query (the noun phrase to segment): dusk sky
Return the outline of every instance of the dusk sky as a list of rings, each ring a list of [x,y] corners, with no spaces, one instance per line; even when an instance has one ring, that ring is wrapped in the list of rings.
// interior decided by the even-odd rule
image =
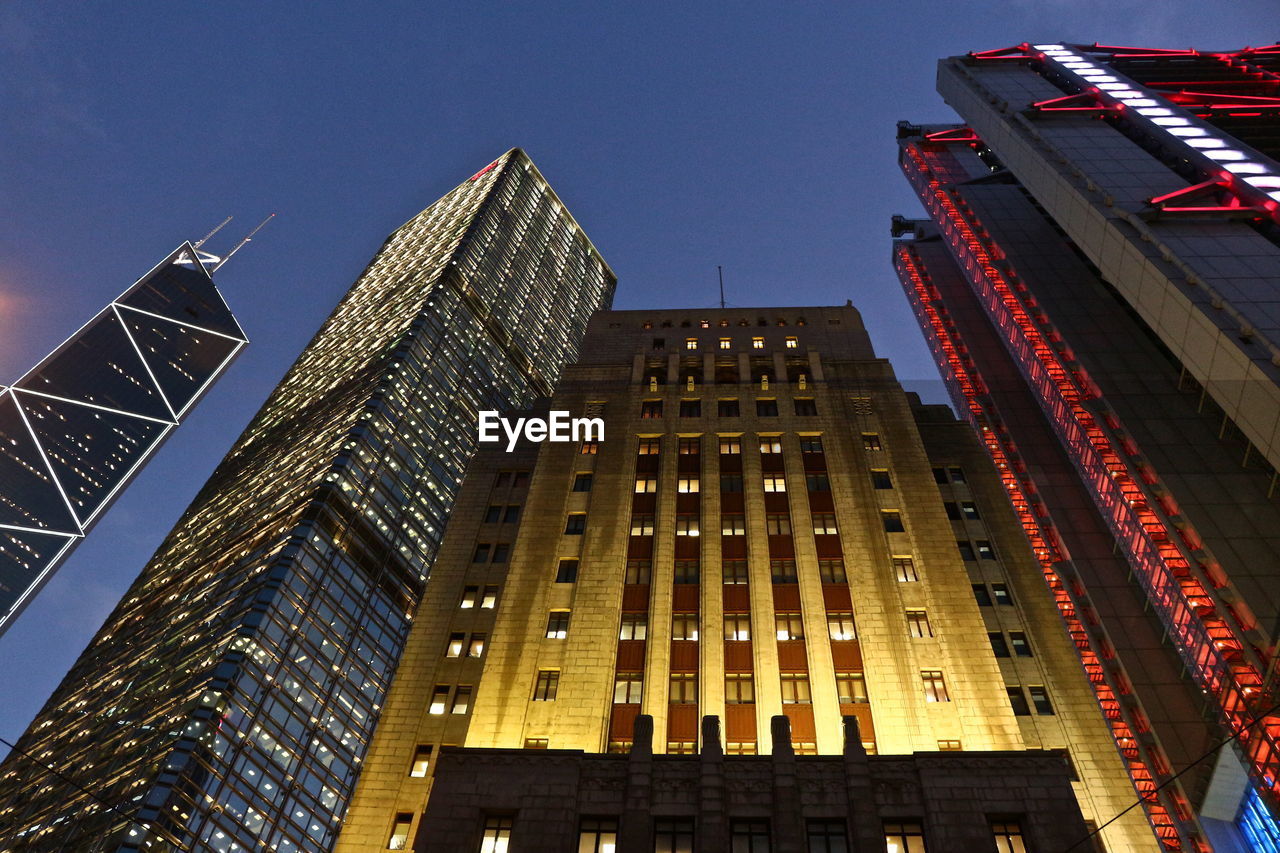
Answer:
[[[842,304],[849,298],[860,308],[879,354],[891,359],[900,378],[935,402],[944,400],[941,384],[889,263],[889,216],[920,211],[895,163],[895,121],[953,121],[933,86],[937,58],[1031,40],[1231,49],[1280,40],[1280,13],[1273,0],[1009,0],[998,2],[918,0],[912,3],[335,3],[9,2],[0,7],[0,66],[6,87],[0,128],[0,383],[13,381],[183,240],[199,238],[229,214],[237,217],[207,248],[224,251],[269,212],[279,216],[217,276],[219,285],[252,343],[0,642],[0,737],[15,741],[264,399],[390,231],[513,145],[527,150],[618,275],[617,309],[709,307],[718,301],[716,266],[723,264],[730,305]]]

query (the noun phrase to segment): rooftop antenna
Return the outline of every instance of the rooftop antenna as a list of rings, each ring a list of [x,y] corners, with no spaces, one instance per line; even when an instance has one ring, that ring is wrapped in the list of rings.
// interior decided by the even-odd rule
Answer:
[[[211,274],[219,269],[223,265],[258,233],[276,214],[272,213],[260,223],[247,235],[224,257],[210,270]]]
[[[224,226],[232,220],[233,216],[227,216],[222,222],[203,237],[193,244],[193,248],[199,248],[212,237],[218,233]]]
[[[720,308],[723,309],[726,307],[724,292],[723,269],[721,265],[717,265],[718,275],[719,273],[720,299]]]

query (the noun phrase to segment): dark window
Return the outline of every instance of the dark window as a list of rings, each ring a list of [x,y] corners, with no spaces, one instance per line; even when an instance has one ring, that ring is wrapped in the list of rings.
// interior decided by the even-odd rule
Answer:
[[[652,348],[655,350],[661,350],[665,349],[665,338],[661,338],[655,337],[653,340],[653,344]]]
[[[880,437],[877,433],[862,433],[863,446],[865,451],[879,451],[883,449]]]
[[[736,559],[734,560],[725,560],[722,564],[722,583],[729,585],[744,585],[749,583],[747,560]]]
[[[749,820],[734,820],[731,825],[732,853],[770,853],[771,847],[769,821],[764,819],[753,819]]]
[[[789,515],[784,513],[768,513],[766,516],[766,530],[769,535],[791,535],[792,531],[790,519]]]
[[[944,501],[944,507],[947,515],[950,520],[961,520],[962,517],[957,503],[953,501]]]
[[[555,701],[560,674],[558,670],[539,670],[536,680],[532,700],[537,701]]]
[[[510,544],[506,543],[498,543],[494,545],[492,560],[493,563],[507,563],[510,551]]]
[[[996,554],[992,545],[989,541],[983,540],[977,540],[975,544],[979,558],[985,560],[996,560]]]
[[[743,490],[743,479],[741,474],[723,474],[721,477],[721,491],[724,493],[741,493]]]
[[[844,565],[843,560],[839,559],[819,559],[818,562],[820,577],[823,583],[843,583],[847,582],[847,576]]]
[[[505,510],[503,519],[504,523],[514,523],[519,520],[521,509],[521,505],[508,505]]]
[[[481,543],[476,545],[473,555],[473,563],[483,563],[488,561],[490,552],[490,544],[486,543]]]
[[[816,416],[818,413],[815,399],[810,398],[798,398],[794,400],[795,415],[800,416]]]
[[[717,412],[719,417],[740,417],[740,411],[739,400],[735,398],[731,399],[722,399],[718,400]]]
[[[560,559],[555,580],[556,583],[575,583],[577,577],[579,562],[577,559]]]
[[[903,522],[900,512],[896,510],[882,510],[881,512],[884,529],[887,532],[905,532],[905,528]]]
[[[1013,648],[1014,654],[1021,658],[1027,658],[1031,657],[1031,644],[1027,642],[1027,635],[1020,631],[1009,631],[1009,643]]]
[[[676,560],[674,564],[674,583],[681,584],[697,584],[699,581],[700,570],[699,561],[695,559],[693,560]]]
[[[1007,658],[1011,656],[1009,647],[1004,635],[1002,632],[989,632],[988,636],[995,655],[1000,658]]]
[[[701,442],[700,438],[694,437],[679,438],[678,451],[678,455],[700,455]]]
[[[962,468],[953,466],[948,468],[948,473],[952,482],[966,482],[966,478]]]
[[[798,583],[796,564],[794,559],[770,559],[770,570],[773,583]]]
[[[991,584],[992,595],[996,604],[1006,606],[1012,606],[1013,602],[1010,592],[1005,584],[995,584]]]
[[[971,543],[965,540],[957,540],[956,544],[961,556],[964,561],[972,561],[977,559]]]
[[[502,511],[502,507],[497,505],[491,505],[487,507],[484,519],[484,523],[497,523],[500,519]]]
[[[871,469],[871,476],[874,488],[879,489],[893,489],[892,481],[888,470],[884,469]]]
[[[641,413],[641,418],[646,419],[652,419],[661,418],[663,414],[663,400],[648,400],[642,402]]]
[[[844,820],[807,820],[807,853],[848,853],[849,849],[846,824]]]
[[[511,476],[511,472],[503,471],[496,475],[494,483],[495,487],[504,486],[509,482]]]
[[[936,483],[940,485],[945,485],[949,483],[945,468],[941,467],[935,467],[931,469]]]
[[[580,473],[575,476],[573,487],[573,492],[590,492],[592,488],[593,476],[591,473]]]
[[[529,481],[530,475],[529,471],[518,471],[514,473],[513,482],[513,488],[519,488],[527,486]]]
[[[568,515],[566,523],[565,535],[582,535],[585,530],[585,523],[586,517],[585,513],[576,513]]]
[[[800,442],[800,448],[802,453],[811,453],[820,454],[824,452],[822,440],[820,436],[801,436],[799,440]]]
[[[776,399],[758,399],[756,403],[757,416],[762,417],[776,417],[778,414],[778,408]]]
[[[1029,686],[1028,692],[1038,715],[1054,715],[1054,710],[1045,687],[1043,686]]]
[[[973,584],[972,587],[977,603],[981,606],[990,606],[993,604],[989,589],[983,584]]]
[[[976,520],[980,518],[979,512],[975,502],[971,501],[960,501],[960,508],[964,518],[970,520]]]
[[[824,473],[810,473],[805,476],[807,490],[811,492],[830,492],[830,483],[828,475]]]
[[[629,560],[626,565],[626,569],[624,581],[627,584],[649,584],[651,573],[651,561],[646,559],[639,559],[635,560]]]
[[[701,417],[701,400],[680,400],[679,416],[684,418]]]
[[[1021,687],[1008,687],[1007,692],[1009,700],[1015,715],[1024,716],[1030,715],[1030,708],[1025,695]]]
[[[693,818],[655,818],[654,823],[654,853],[693,853],[694,823]]]

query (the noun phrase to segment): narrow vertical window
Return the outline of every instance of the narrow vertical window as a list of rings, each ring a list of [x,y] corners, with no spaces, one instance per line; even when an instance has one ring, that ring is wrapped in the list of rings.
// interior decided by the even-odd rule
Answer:
[[[412,813],[396,813],[393,819],[392,831],[387,844],[387,849],[394,850],[407,850],[412,818]]]
[[[487,816],[484,822],[480,853],[508,853],[511,833],[514,820],[509,816]]]
[[[584,818],[580,821],[579,838],[577,853],[615,853],[617,845],[618,827],[618,822],[616,818]]]
[[[413,758],[410,766],[409,777],[422,778],[428,774],[433,750],[432,745],[418,745],[415,750]]]
[[[949,702],[950,698],[947,690],[942,672],[937,670],[927,670],[921,672],[922,682],[927,702]]]
[[[896,821],[884,823],[884,828],[886,848],[886,853],[926,853],[922,824],[916,821]]]
[[[906,613],[910,634],[914,638],[930,638],[934,636],[932,628],[928,618],[927,611],[920,609],[908,609]]]
[[[850,850],[846,822],[842,820],[834,819],[811,820],[807,821],[806,829],[808,853],[846,853]]]
[[[547,669],[538,671],[532,697],[532,701],[554,701],[556,697],[560,675],[560,671]]]
[[[566,639],[569,626],[570,611],[564,610],[550,611],[545,636],[546,639]]]

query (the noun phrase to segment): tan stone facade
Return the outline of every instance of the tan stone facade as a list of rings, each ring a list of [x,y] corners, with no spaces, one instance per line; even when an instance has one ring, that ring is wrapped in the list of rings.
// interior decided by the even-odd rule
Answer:
[[[720,717],[726,753],[770,754],[772,717],[786,715],[796,753],[834,756],[843,750],[842,717],[857,717],[865,749],[879,755],[1069,747],[1084,818],[1100,824],[1133,801],[1132,788],[994,471],[966,427],[904,393],[887,362],[875,357],[857,311],[847,307],[603,312],[593,318],[579,364],[568,369],[549,408],[604,417],[606,438],[597,444],[548,443],[479,452],[470,468],[341,835],[339,851],[384,849],[406,815],[411,839],[429,794],[435,756],[442,746],[626,752],[639,714],[652,719],[656,753],[697,752],[701,717]],[[1106,830],[1108,851],[1150,850],[1153,839],[1140,815]],[[1023,653],[997,658],[992,634]],[[963,559],[959,541],[968,542],[975,560]],[[978,585],[993,604],[979,605]]]

